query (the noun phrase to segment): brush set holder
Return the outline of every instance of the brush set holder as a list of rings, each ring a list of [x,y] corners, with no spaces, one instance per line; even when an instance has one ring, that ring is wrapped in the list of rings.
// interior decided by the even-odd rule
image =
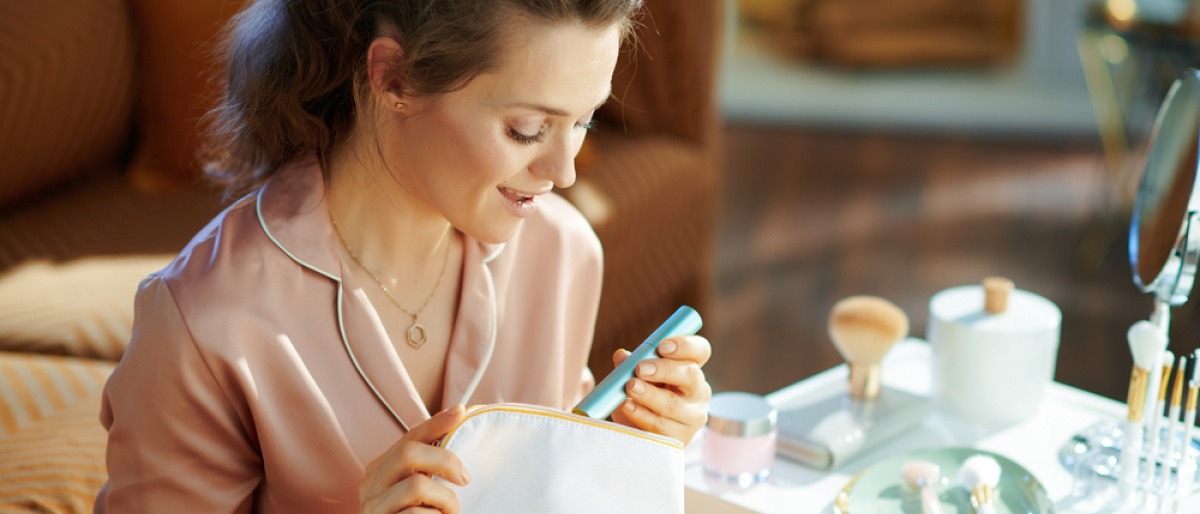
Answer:
[[[1186,447],[1177,433],[1176,449],[1172,456],[1160,451],[1157,456],[1140,455],[1136,462],[1136,487],[1133,495],[1123,496],[1118,486],[1118,480],[1121,473],[1121,447],[1125,426],[1116,420],[1097,422],[1081,432],[1061,447],[1058,455],[1060,463],[1073,474],[1073,488],[1069,497],[1060,502],[1060,510],[1074,514],[1127,513],[1181,514],[1200,513],[1200,490],[1195,487],[1200,480],[1195,471],[1200,468],[1200,442],[1193,438]],[[1161,438],[1170,437],[1169,429],[1165,426],[1157,435]],[[1145,433],[1142,448],[1148,447],[1151,434]]]

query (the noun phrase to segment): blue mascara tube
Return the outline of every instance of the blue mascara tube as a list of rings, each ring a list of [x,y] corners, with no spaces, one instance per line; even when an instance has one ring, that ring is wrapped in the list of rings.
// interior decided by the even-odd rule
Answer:
[[[663,339],[679,335],[696,333],[702,326],[701,316],[693,309],[685,305],[681,307],[673,314],[640,345],[623,362],[571,410],[575,413],[598,419],[606,419],[626,398],[625,387],[629,380],[633,378],[636,365],[641,361],[656,357],[658,345]]]

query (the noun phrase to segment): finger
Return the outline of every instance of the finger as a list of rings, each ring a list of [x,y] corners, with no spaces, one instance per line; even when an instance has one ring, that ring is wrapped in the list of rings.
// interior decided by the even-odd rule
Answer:
[[[422,424],[415,427],[366,468],[366,477],[359,495],[365,498],[375,496],[413,473],[424,473],[439,476],[460,485],[465,485],[470,479],[458,457],[448,450],[432,446],[433,442],[438,440],[459,423],[465,414],[465,410],[460,404],[439,413]]]
[[[418,477],[437,476],[463,487],[471,480],[457,456],[447,449],[413,441],[409,441],[403,445],[395,448],[374,474],[368,475],[360,494],[360,499],[364,499],[381,496],[397,484]],[[387,512],[396,512],[396,508]]]
[[[618,366],[631,355],[631,352],[624,349],[617,349],[613,355],[613,359],[614,367]]]
[[[423,507],[413,507],[411,508],[407,508],[401,511],[400,510],[400,514],[444,514],[441,510],[435,508]]]
[[[421,512],[421,508],[433,509],[432,512],[440,512],[444,514],[459,513],[459,505],[456,494],[446,486],[423,474],[415,474],[394,485],[369,505],[371,512]]]
[[[691,403],[672,391],[657,386],[635,378],[630,380],[626,387],[626,392],[636,403],[662,417],[676,421],[685,426],[694,427],[703,425],[706,420],[705,403]]]
[[[702,366],[711,358],[711,345],[707,339],[698,335],[690,335],[688,336],[678,336],[665,339],[658,345],[658,354],[663,357],[679,360],[688,360]]]
[[[626,399],[622,404],[619,410],[632,425],[642,430],[674,438],[686,444],[690,438],[687,434],[692,432],[689,428],[677,421],[662,416],[639,404],[632,399]]]
[[[465,407],[459,403],[438,413],[425,422],[415,427],[405,435],[405,438],[428,444],[432,444],[440,439],[460,423],[465,416]]]
[[[635,376],[649,382],[672,385],[679,389],[682,394],[690,399],[697,401],[709,399],[705,391],[710,391],[704,373],[696,362],[661,358],[659,359],[648,359],[638,363],[635,372]]]

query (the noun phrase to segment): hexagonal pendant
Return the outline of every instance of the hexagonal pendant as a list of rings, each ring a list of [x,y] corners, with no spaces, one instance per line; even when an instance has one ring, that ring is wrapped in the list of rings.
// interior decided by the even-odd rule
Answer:
[[[427,341],[427,333],[425,328],[419,323],[414,323],[409,328],[406,333],[407,340],[408,344],[414,348],[419,348]]]

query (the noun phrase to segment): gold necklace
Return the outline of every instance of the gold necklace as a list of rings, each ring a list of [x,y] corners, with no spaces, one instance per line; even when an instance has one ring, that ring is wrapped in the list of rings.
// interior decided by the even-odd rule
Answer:
[[[356,264],[367,273],[370,278],[377,284],[393,304],[412,319],[412,323],[406,331],[407,344],[415,349],[419,349],[427,340],[427,330],[419,321],[419,317],[439,289],[448,265],[450,246],[448,242],[442,269],[434,288],[421,306],[415,313],[408,310],[399,303],[384,283],[378,279],[374,273],[359,260],[344,239],[331,213],[330,220],[338,239],[347,253]]]

